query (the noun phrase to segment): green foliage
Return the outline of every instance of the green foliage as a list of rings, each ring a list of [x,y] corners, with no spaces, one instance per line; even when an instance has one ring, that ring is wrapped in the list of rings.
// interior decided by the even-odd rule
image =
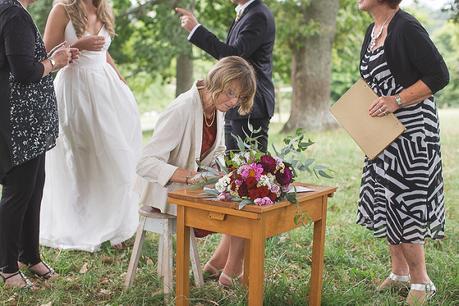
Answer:
[[[54,0],[41,0],[35,2],[28,7],[29,12],[33,18],[40,32],[41,32],[43,35],[48,15],[51,10],[53,1]]]
[[[366,28],[372,22],[370,16],[364,12],[359,11],[355,1],[353,0],[340,0],[340,9],[338,13],[336,34],[332,54],[332,87],[331,100],[335,101],[360,77],[359,68],[361,43],[362,44]]]
[[[459,107],[459,54],[458,50],[459,42],[459,27],[458,23],[448,22],[444,24],[445,25],[434,34],[433,38],[445,61],[448,67],[450,75],[450,82],[446,88],[439,92],[437,103],[441,107]]]

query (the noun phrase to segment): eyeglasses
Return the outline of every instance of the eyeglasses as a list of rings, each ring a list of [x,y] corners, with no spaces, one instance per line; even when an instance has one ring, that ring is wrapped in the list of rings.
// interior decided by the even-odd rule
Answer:
[[[237,102],[235,106],[239,106],[240,104],[248,98],[244,96],[242,97],[240,97],[240,96],[236,94],[237,93],[230,88],[224,92],[226,96],[230,99],[237,99]]]

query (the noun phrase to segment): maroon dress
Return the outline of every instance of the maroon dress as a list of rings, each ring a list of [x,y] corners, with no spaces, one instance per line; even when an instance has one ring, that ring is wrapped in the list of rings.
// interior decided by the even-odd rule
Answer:
[[[217,127],[216,120],[213,120],[212,126],[208,127],[204,118],[203,116],[203,128],[202,145],[201,149],[200,158],[201,161],[207,156],[214,144],[216,139],[217,133]],[[214,232],[212,232],[195,228],[194,233],[197,238],[202,238]]]

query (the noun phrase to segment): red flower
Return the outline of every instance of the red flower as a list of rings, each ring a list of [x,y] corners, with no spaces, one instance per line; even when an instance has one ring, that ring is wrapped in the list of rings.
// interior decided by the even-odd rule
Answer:
[[[252,176],[248,177],[247,177],[246,181],[245,181],[247,185],[248,188],[251,189],[256,188],[257,182],[256,178]]]
[[[270,190],[265,186],[262,186],[257,188],[251,189],[248,190],[248,195],[250,199],[254,200],[257,198],[261,198],[266,197],[270,194]]]
[[[244,182],[239,186],[238,193],[239,197],[243,197],[248,195],[248,190],[246,182]]]
[[[271,193],[270,192],[269,197],[273,203],[275,202],[277,198],[277,194],[273,193]]]
[[[265,174],[268,173],[274,173],[274,172],[276,168],[276,160],[272,157],[269,155],[263,155],[260,159],[260,164],[262,165]]]
[[[285,186],[291,183],[293,178],[293,174],[292,170],[288,167],[286,167],[285,166],[284,171],[282,174],[280,171],[276,173],[276,179],[279,183],[280,185]]]

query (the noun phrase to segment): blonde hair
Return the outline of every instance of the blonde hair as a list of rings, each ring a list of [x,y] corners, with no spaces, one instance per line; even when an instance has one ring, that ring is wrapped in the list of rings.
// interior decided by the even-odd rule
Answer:
[[[58,3],[62,3],[75,29],[78,38],[81,38],[87,29],[88,21],[86,10],[83,4],[82,0],[62,0]],[[114,18],[113,14],[112,9],[107,0],[92,0],[93,5],[96,7],[96,15],[98,20],[100,20],[111,37],[115,37],[114,22]]]
[[[254,97],[256,90],[256,79],[254,69],[247,61],[240,57],[236,56],[229,56],[218,61],[208,73],[205,82],[205,88],[210,93],[212,101],[215,101],[219,94],[227,90],[231,82],[235,81],[239,83],[241,87],[240,97],[241,101],[238,111],[240,115],[247,115],[252,110]]]

